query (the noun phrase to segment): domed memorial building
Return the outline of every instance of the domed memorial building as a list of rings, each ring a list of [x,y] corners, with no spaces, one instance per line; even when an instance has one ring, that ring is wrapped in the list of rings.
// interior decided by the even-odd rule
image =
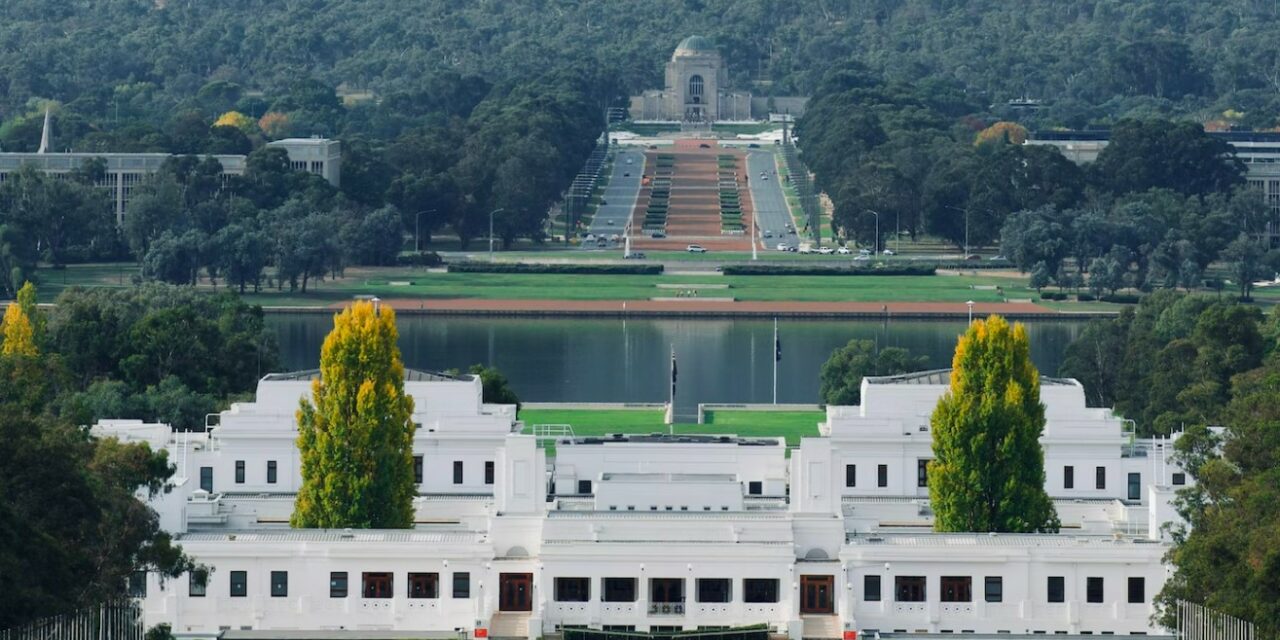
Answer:
[[[771,111],[798,116],[803,110],[805,98],[765,98],[753,99],[751,92],[731,90],[727,68],[718,50],[710,40],[702,36],[692,35],[682,40],[676,48],[665,68],[665,88],[661,90],[649,90],[631,98],[630,116],[633,120],[708,123],[716,121],[743,121],[765,119]]]

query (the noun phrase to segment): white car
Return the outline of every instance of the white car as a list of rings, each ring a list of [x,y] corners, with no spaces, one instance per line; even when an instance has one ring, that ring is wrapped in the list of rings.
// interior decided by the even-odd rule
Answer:
[[[776,250],[781,251],[788,251],[791,249],[787,243],[778,243],[776,246]]]
[[[896,255],[894,251],[891,249],[886,248],[882,253],[887,256],[891,256]]]
[[[854,263],[865,262],[869,262],[871,258],[869,254],[861,254],[854,257],[853,260]]]
[[[817,249],[817,253],[823,255],[831,255],[836,251],[830,247],[822,247]]]
[[[629,157],[626,160],[626,164],[633,164],[633,159]]]
[[[695,244],[691,244],[687,246],[686,251],[690,253],[706,253],[707,249],[699,245]]]
[[[835,250],[835,253],[839,255],[848,255],[852,253],[852,252],[848,247],[842,246]]]

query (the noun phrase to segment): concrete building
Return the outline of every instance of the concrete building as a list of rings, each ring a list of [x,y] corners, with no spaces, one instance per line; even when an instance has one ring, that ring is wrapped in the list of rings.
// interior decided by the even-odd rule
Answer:
[[[806,97],[753,98],[750,92],[730,89],[728,71],[717,48],[706,38],[697,35],[687,37],[677,46],[665,68],[665,85],[663,90],[650,90],[631,98],[630,117],[638,121],[665,121],[691,123],[736,122],[768,119],[769,113],[789,113],[794,116],[802,115]]]
[[[1274,245],[1280,241],[1280,132],[1250,132],[1229,131],[1207,133],[1210,137],[1219,139],[1229,144],[1246,168],[1246,179],[1249,185],[1256,188],[1271,212],[1271,219],[1268,224],[1268,232]],[[1061,151],[1066,158],[1078,164],[1092,163],[1109,143],[1109,131],[1039,131],[1030,134],[1026,144],[1053,146]]]
[[[173,154],[157,153],[132,153],[48,152],[50,124],[47,116],[40,150],[34,153],[0,152],[0,184],[24,165],[31,165],[44,172],[56,175],[65,175],[80,169],[86,161],[100,158],[106,162],[105,178],[97,183],[99,187],[110,190],[117,224],[121,224],[133,189],[158,170]],[[319,138],[293,138],[269,142],[266,146],[283,148],[289,156],[291,166],[296,170],[309,172],[320,176],[336,187],[341,181],[341,146],[339,141]],[[244,175],[247,157],[242,155],[211,155],[222,164],[224,177]]]
[[[928,416],[949,379],[947,370],[864,380],[860,407],[829,407],[819,434],[788,450],[781,438],[665,435],[558,438],[552,464],[536,436],[526,435],[511,406],[483,403],[479,379],[407,370],[405,388],[415,401],[416,525],[406,530],[295,530],[287,525],[300,479],[294,412],[316,372],[269,375],[259,383],[256,399],[220,413],[205,433],[176,433],[165,425],[105,420],[92,431],[167,449],[177,466],[173,490],[154,501],[163,526],[210,573],[164,582],[152,574],[134,581],[148,625],[169,622],[178,638],[359,638],[375,632],[406,637],[537,637],[570,627],[658,632],[759,624],[792,638],[848,638],[852,632],[883,634],[1163,634],[1152,622],[1153,599],[1165,581],[1163,524],[1176,518],[1169,503],[1187,475],[1168,459],[1170,440],[1137,441],[1108,410],[1086,408],[1083,390],[1076,381],[1043,378],[1047,487],[1064,526],[1060,534],[934,534],[922,464],[930,457]]]

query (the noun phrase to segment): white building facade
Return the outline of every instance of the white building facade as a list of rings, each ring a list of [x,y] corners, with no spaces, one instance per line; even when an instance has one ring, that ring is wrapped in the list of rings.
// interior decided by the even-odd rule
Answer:
[[[235,404],[205,433],[172,433],[167,426],[104,420],[94,433],[166,447],[178,468],[174,490],[155,502],[162,524],[209,574],[162,582],[155,575],[137,583],[148,624],[169,623],[178,637],[283,638],[309,633],[353,638],[388,632],[402,638],[453,635],[534,638],[569,627],[658,632],[761,624],[791,638],[847,638],[853,633],[1161,634],[1151,621],[1153,599],[1167,578],[1160,524],[1172,517],[1168,504],[1185,474],[1167,459],[1168,441],[1135,441],[1110,411],[1086,408],[1082,388],[1071,380],[1042,379],[1047,485],[1064,525],[1061,534],[936,534],[918,468],[930,456],[928,415],[947,386],[947,371],[864,380],[861,407],[829,407],[819,435],[789,450],[781,438],[640,435],[558,439],[552,462],[509,406],[484,404],[478,379],[408,371],[405,391],[415,398],[415,469],[419,487],[414,528],[405,530],[295,530],[287,526],[300,479],[294,413],[316,372],[266,376],[259,384],[256,402]]]

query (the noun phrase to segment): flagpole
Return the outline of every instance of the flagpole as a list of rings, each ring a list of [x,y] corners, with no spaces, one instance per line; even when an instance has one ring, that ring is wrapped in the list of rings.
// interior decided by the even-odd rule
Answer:
[[[773,405],[777,404],[778,370],[778,352],[779,348],[778,337],[778,322],[776,316],[774,319],[774,339],[773,378]]]
[[[674,344],[671,345],[670,376],[668,414],[669,418],[668,422],[669,430],[669,434],[674,435],[674,400],[676,380],[676,365],[674,349]]]

